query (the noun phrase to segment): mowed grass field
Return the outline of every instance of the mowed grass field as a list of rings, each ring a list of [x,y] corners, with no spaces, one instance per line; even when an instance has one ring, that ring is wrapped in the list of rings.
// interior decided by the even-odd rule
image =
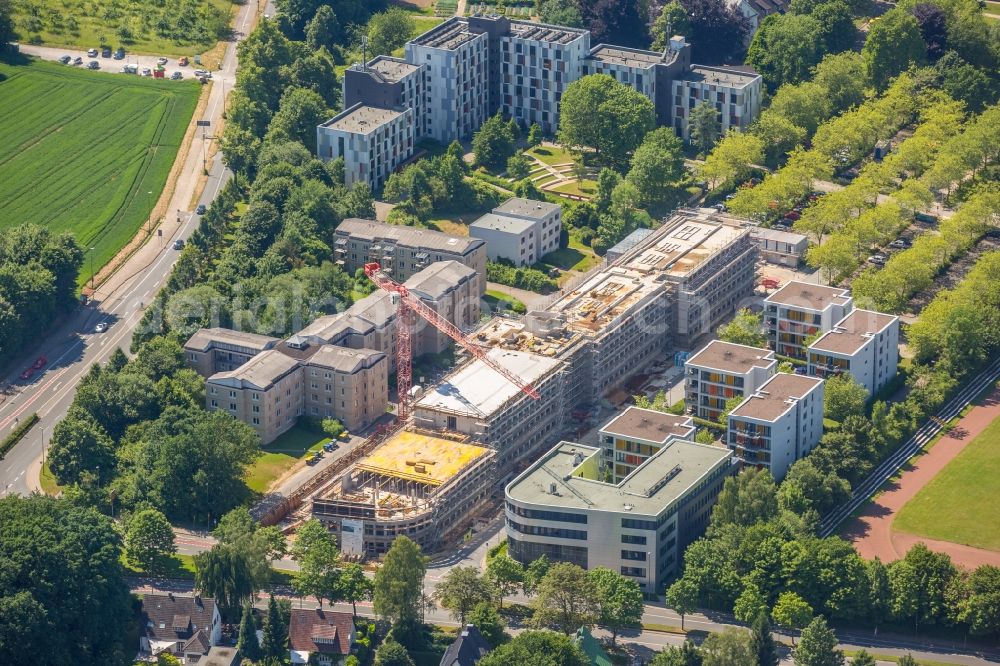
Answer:
[[[993,550],[1000,550],[1000,521],[995,520],[997,500],[1000,496],[1000,417],[983,431],[900,511],[893,521],[893,529],[915,535]]]
[[[125,75],[91,72],[40,60],[25,60],[15,64],[0,59],[0,221],[0,230],[25,223],[39,224],[56,232],[71,231],[87,253],[80,279],[81,286],[90,276],[91,262],[95,271],[108,262],[135,234],[148,217],[163,188],[201,91],[195,82],[160,81]]]

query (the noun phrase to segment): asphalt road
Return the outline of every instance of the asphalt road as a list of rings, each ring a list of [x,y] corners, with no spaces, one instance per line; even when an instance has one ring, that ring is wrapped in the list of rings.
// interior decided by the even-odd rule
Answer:
[[[0,496],[11,493],[26,494],[34,490],[43,455],[43,443],[48,441],[54,427],[65,414],[72,401],[77,384],[93,363],[104,363],[119,347],[128,352],[133,332],[143,316],[143,311],[166,281],[180,253],[171,247],[175,239],[187,239],[200,219],[190,211],[196,206],[188,200],[201,182],[204,151],[213,138],[199,133],[193,138],[170,208],[178,210],[175,217],[161,225],[162,237],[153,236],[107,283],[109,291],[99,288],[90,304],[78,308],[21,360],[0,383],[0,438],[8,434],[23,419],[36,412],[41,419],[0,463]],[[215,128],[222,117],[224,96],[232,87],[224,82],[235,81],[236,64],[236,41],[229,43],[220,70],[215,73],[214,81],[223,85],[213,85],[204,116]],[[208,166],[208,175],[197,201],[208,206],[231,176],[218,153]],[[237,42],[253,27],[256,8],[255,3],[242,6],[234,22]],[[38,356],[47,356],[48,364],[28,381],[19,380],[19,374]],[[46,49],[47,55],[38,47],[25,47],[25,52],[53,58],[74,52],[62,49]],[[99,322],[108,323],[108,330],[100,334],[93,332]]]

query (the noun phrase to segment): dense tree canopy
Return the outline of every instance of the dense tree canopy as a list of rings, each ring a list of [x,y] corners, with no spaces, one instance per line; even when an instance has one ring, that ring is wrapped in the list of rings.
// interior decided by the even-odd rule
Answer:
[[[744,41],[750,27],[737,7],[722,0],[679,0],[681,4],[687,12],[690,30],[685,34],[692,46],[692,61],[707,64],[721,64],[730,61],[743,51]]]
[[[133,611],[132,602],[119,558],[121,542],[109,519],[88,508],[81,508],[66,501],[40,496],[25,498],[10,496],[0,500],[0,663],[12,666],[29,666],[43,654],[45,663],[55,666],[73,666],[84,663],[124,666],[131,664],[137,646],[126,643]]]
[[[862,51],[866,70],[870,82],[880,90],[885,89],[891,79],[907,69],[912,64],[919,64],[924,60],[926,53],[918,22],[912,15],[900,9],[894,9],[873,21]]]
[[[820,60],[823,54],[822,27],[819,21],[811,15],[783,14],[772,14],[764,19],[754,36],[748,51],[746,62],[757,70],[763,77],[770,90],[775,90],[785,83],[798,83],[809,77],[811,70]]]
[[[590,661],[579,647],[565,635],[550,631],[527,631],[518,635],[508,643],[492,651],[478,662],[479,666],[523,666],[530,663],[534,666],[589,666]]]
[[[653,104],[649,99],[629,86],[620,83],[608,75],[589,75],[570,84],[563,95],[560,108],[559,141],[570,146],[587,146],[595,148],[599,156],[610,164],[621,166],[627,163],[628,157],[639,146],[646,135],[655,125]]]

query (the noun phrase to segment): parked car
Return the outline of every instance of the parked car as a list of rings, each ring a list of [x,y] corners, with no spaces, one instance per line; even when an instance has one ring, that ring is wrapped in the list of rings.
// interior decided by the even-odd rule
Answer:
[[[194,74],[196,77],[210,79],[212,78],[212,73],[204,69],[194,70]]]
[[[336,447],[336,445],[331,441],[332,442],[328,442],[323,445],[324,450],[328,452],[332,452]]]
[[[774,230],[783,231],[787,231],[791,228],[789,225],[782,223],[774,223],[771,228]]]
[[[121,69],[121,73],[133,74],[133,75],[138,73],[138,66],[134,64],[125,64]]]
[[[910,241],[906,239],[901,238],[891,242],[889,245],[891,248],[902,249],[909,247],[911,245]]]
[[[152,75],[152,71],[151,69],[147,67],[143,67],[141,70],[141,75],[147,77]]]
[[[95,60],[91,60],[87,65],[88,70],[89,69],[94,70],[100,69],[100,64],[99,62]]]
[[[178,65],[181,66],[187,66],[189,61],[187,56],[183,56],[178,59]]]
[[[877,265],[884,265],[887,260],[887,256],[880,254],[876,254],[869,257],[867,261],[870,263]]]
[[[178,71],[174,71],[171,76],[172,81],[173,80],[180,80],[184,77],[183,76],[182,72]]]
[[[20,379],[25,381],[31,379],[35,371],[31,368],[26,368],[20,375]]]
[[[79,56],[73,60],[72,64],[76,66],[80,66],[83,62],[83,58]]]
[[[44,367],[47,363],[47,358],[44,356],[39,356],[31,367],[35,370],[38,370]]]
[[[108,328],[108,324],[105,322],[100,322],[95,326],[94,333],[101,333],[105,332]]]
[[[67,55],[65,55],[61,57],[60,56],[59,61],[63,64],[69,64],[72,60],[71,56]]]
[[[126,51],[122,48],[118,48],[113,55],[114,59],[118,59],[119,60],[124,59]]]
[[[204,215],[207,209],[206,208],[205,204],[199,204],[196,209],[196,211],[195,211],[197,215]]]
[[[101,54],[102,57],[106,58],[110,58],[112,55],[112,50],[110,47],[106,46],[102,47]]]
[[[801,215],[798,211],[792,210],[783,215],[784,219],[794,221],[800,219]]]
[[[185,245],[185,241],[182,239],[176,239],[173,244],[173,249],[177,250],[181,250],[183,249]]]
[[[98,50],[94,48],[92,48],[87,51],[87,56],[90,57],[96,57],[98,54]]]

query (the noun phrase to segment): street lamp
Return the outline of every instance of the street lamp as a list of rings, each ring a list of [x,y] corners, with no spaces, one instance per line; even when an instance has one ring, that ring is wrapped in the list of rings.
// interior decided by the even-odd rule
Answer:
[[[149,230],[148,234],[152,232],[153,222],[153,214],[151,201],[151,197],[153,193],[152,191],[147,191],[147,207],[149,210]]]
[[[90,267],[91,277],[90,275],[91,289],[91,298],[93,298],[95,291],[95,277],[93,266],[94,256],[93,252],[94,252],[96,246],[88,247],[88,255]]]

